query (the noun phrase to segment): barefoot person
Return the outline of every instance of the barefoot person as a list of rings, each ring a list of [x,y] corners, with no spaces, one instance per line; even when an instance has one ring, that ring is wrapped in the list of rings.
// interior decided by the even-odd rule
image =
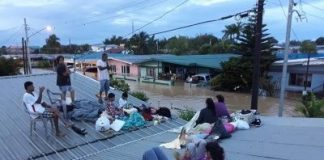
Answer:
[[[98,75],[98,79],[100,83],[99,100],[98,98],[99,103],[102,103],[102,94],[103,90],[105,92],[105,96],[109,95],[108,94],[110,84],[109,77],[109,72],[108,57],[107,53],[103,53],[102,55],[102,59],[99,59],[96,64],[97,65]]]
[[[71,95],[72,104],[74,102],[75,98],[75,94],[74,90],[71,85],[70,75],[70,71],[67,67],[64,62],[64,57],[62,56],[58,56],[56,60],[57,60],[58,65],[57,66],[57,85],[61,91],[62,93],[62,99],[65,103],[66,99],[66,93],[69,91]]]
[[[26,92],[23,96],[23,101],[27,108],[30,113],[34,113],[33,112],[41,114],[40,116],[44,117],[45,118],[53,118],[54,120],[54,124],[56,132],[56,136],[63,136],[65,135],[60,132],[58,125],[59,112],[58,109],[54,108],[51,108],[51,106],[42,101],[42,94],[45,88],[44,87],[40,87],[39,90],[39,95],[34,92],[34,87],[33,82],[29,81],[28,81],[24,83],[24,85]],[[31,118],[36,118],[35,115],[30,115],[33,117]]]

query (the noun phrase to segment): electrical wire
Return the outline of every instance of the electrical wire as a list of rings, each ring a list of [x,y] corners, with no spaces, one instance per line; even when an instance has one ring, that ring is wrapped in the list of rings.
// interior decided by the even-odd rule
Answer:
[[[301,0],[300,3],[303,3],[318,10],[324,12],[324,9],[316,6],[305,1],[302,2]]]
[[[144,0],[134,5],[129,5],[130,7],[124,8],[120,8],[117,10],[126,10],[125,14],[126,13],[135,12],[143,9],[155,6],[160,4],[163,3],[167,2],[169,0],[165,0],[159,1],[155,3],[149,5],[141,6],[137,8],[133,8],[132,10],[131,6],[132,7],[137,6],[142,3],[147,2],[147,0]],[[81,23],[77,24],[80,25],[85,26],[89,24],[100,22],[108,20],[112,18],[115,18],[120,17],[125,15],[122,14],[120,15],[113,15],[107,16],[100,18],[92,20],[91,20]],[[65,24],[69,24],[69,22],[65,22]],[[117,13],[115,12],[109,12],[112,13]],[[72,22],[74,23],[73,20]],[[107,11],[106,13],[108,13]],[[128,9],[130,10],[127,10]]]
[[[171,9],[164,13],[160,16],[149,22],[142,26],[130,33],[125,35],[124,37],[126,37],[133,34],[138,31],[157,21],[161,19],[165,16],[176,10],[176,9],[180,7],[190,1],[188,0],[184,0],[184,1],[177,5]]]
[[[154,35],[170,32],[177,30],[178,30],[191,27],[207,23],[216,22],[214,21],[219,21],[227,19],[234,17],[237,17],[235,16],[244,14],[246,15],[246,13],[253,12],[255,11],[253,10],[248,10],[246,11],[240,12],[235,14],[219,18],[220,19],[209,20],[196,23],[184,26],[171,29],[163,31],[157,32],[149,35]]]
[[[2,44],[7,43],[13,38],[15,37],[13,36],[16,36],[21,30],[23,26],[22,24],[21,26],[14,27],[19,29],[17,30],[12,34],[7,37],[9,38],[4,39],[0,44],[4,45]]]
[[[278,0],[281,8],[285,17],[286,17],[287,20],[288,18],[288,16],[286,14],[282,4],[281,0]],[[299,38],[293,28],[291,28],[291,30],[295,38],[299,41],[300,41]]]

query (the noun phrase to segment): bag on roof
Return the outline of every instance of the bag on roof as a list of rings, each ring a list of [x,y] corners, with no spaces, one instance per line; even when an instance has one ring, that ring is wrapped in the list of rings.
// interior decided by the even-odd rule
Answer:
[[[102,116],[98,118],[95,124],[95,130],[100,132],[104,132],[110,129],[110,119],[109,121],[108,117],[104,116]]]

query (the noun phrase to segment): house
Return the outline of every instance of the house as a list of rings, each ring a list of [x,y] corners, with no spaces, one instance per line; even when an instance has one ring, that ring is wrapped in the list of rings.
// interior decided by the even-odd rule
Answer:
[[[179,127],[186,122],[177,118],[169,120],[164,123],[155,126],[150,122],[143,128],[138,129],[131,132],[126,131],[116,132],[98,132],[94,130],[95,123],[80,121],[74,121],[74,125],[87,130],[88,134],[82,137],[71,130],[73,129],[62,127],[64,125],[60,122],[60,128],[67,136],[60,138],[55,137],[51,132],[47,138],[41,125],[36,125],[36,130],[31,138],[30,134],[30,125],[29,116],[24,110],[22,103],[22,98],[25,91],[23,86],[25,81],[34,81],[36,91],[39,86],[44,86],[52,91],[58,92],[59,90],[56,84],[56,73],[48,73],[46,74],[40,74],[0,77],[1,96],[0,101],[0,119],[1,123],[0,132],[0,160],[25,159],[81,159],[87,157],[86,159],[95,159],[95,154],[108,152],[111,154],[104,159],[138,159],[147,150],[155,146],[152,144],[147,144],[134,147],[135,143],[144,139],[149,139],[153,140],[151,136],[161,136],[166,139],[164,134],[167,130]],[[99,90],[99,85],[98,81],[76,73],[71,74],[72,85],[76,92],[77,101],[83,99],[93,101],[97,101],[95,95]],[[128,100],[135,105],[140,105],[145,102],[139,100],[129,95]],[[122,92],[117,90],[110,90],[115,94],[117,99],[121,96]],[[120,148],[127,150],[127,154],[120,154]],[[45,93],[42,98],[48,102],[48,98]],[[117,149],[116,152],[112,150]]]
[[[100,52],[107,51],[107,50],[119,48],[120,46],[113,44],[105,45],[107,44],[93,44],[95,45],[91,45],[91,51],[96,52]]]
[[[217,72],[221,67],[221,63],[230,59],[228,58],[239,56],[234,54],[221,54],[199,55],[185,55],[179,56],[168,54],[140,55],[109,54],[108,60],[112,68],[111,72],[115,78],[120,78],[128,80],[134,80],[142,82],[155,83],[159,83],[164,84],[171,85],[173,80],[177,79],[180,80],[185,80],[187,76],[201,73],[206,73],[214,75],[218,73]],[[101,52],[97,52],[99,53],[86,54],[83,56],[77,58],[77,63],[85,63],[93,65],[97,60],[101,58]]]
[[[296,56],[297,57],[290,56],[288,62],[287,71],[286,88],[287,91],[300,92],[304,90],[304,85],[306,82],[307,57],[307,55],[299,55],[298,57]],[[316,55],[318,56],[310,58],[309,68],[307,80],[307,85],[306,90],[308,91],[315,92],[319,92],[323,91],[324,87],[324,56]],[[283,60],[279,60],[275,62],[274,62],[270,69],[269,75],[272,76],[272,80],[276,85],[276,89],[280,89],[280,86],[282,74]],[[304,57],[305,58],[300,58],[300,57]]]

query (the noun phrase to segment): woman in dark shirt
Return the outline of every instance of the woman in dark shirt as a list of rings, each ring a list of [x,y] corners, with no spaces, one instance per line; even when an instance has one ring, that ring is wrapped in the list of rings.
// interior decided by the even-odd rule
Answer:
[[[206,108],[202,109],[200,112],[198,119],[196,121],[196,125],[204,123],[212,123],[216,122],[218,118],[217,118],[215,110],[215,106],[213,100],[211,98],[207,98],[206,101]]]

